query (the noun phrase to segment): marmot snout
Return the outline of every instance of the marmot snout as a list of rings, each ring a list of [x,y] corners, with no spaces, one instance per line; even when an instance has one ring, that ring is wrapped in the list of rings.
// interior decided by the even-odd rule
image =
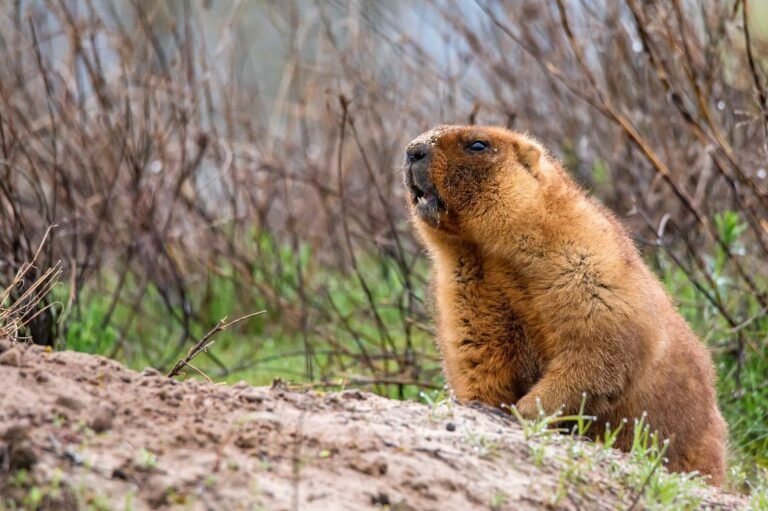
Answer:
[[[405,180],[413,222],[432,258],[439,345],[446,379],[460,400],[479,400],[495,406],[514,403],[524,416],[537,416],[537,399],[548,414],[562,408],[565,413],[577,412],[585,392],[587,413],[598,417],[591,433],[598,438],[605,422],[617,426],[623,418],[634,419],[646,412],[649,424],[671,442],[668,454],[670,470],[702,472],[715,484],[723,482],[726,427],[716,405],[713,368],[710,355],[677,312],[660,283],[646,266],[622,226],[609,211],[588,197],[539,143],[528,137],[501,128],[442,126],[417,137],[406,149]],[[624,428],[616,445],[626,451],[631,446],[632,428]]]

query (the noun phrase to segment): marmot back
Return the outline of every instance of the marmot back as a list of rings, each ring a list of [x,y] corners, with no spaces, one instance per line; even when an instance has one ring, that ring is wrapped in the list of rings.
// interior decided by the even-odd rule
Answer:
[[[589,198],[535,140],[501,128],[445,126],[426,132],[409,144],[406,152],[405,179],[413,221],[432,258],[439,345],[446,379],[460,401],[479,400],[495,406],[515,404],[522,415],[533,418],[538,414],[537,399],[548,414],[563,408],[564,414],[578,412],[583,393],[587,395],[586,413],[598,416],[592,435],[599,437],[603,423],[617,425],[624,419],[638,418],[646,411],[649,425],[670,441],[668,469],[679,471],[698,471],[709,476],[714,485],[724,481],[726,426],[717,408],[711,357],[674,308],[662,286],[645,264],[624,229],[611,213]],[[632,427],[622,430],[616,445],[625,450],[631,448]]]

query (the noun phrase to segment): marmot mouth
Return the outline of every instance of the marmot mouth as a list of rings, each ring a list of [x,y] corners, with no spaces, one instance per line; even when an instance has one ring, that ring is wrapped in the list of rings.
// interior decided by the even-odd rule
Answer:
[[[405,183],[410,195],[411,203],[415,213],[425,222],[434,227],[439,227],[441,218],[447,210],[446,206],[429,177],[428,167],[420,162],[405,166]]]
[[[410,188],[412,203],[419,209],[424,208],[433,211],[439,209],[444,209],[443,204],[439,197],[434,190],[423,190],[416,185],[411,183]]]

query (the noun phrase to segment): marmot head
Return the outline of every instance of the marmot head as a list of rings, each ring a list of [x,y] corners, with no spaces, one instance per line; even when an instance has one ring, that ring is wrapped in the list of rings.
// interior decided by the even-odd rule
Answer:
[[[411,210],[417,224],[447,235],[470,235],[489,222],[500,225],[499,220],[506,224],[520,218],[533,207],[544,183],[544,148],[527,136],[501,128],[476,126],[441,126],[424,133],[412,141],[406,148],[404,174]]]

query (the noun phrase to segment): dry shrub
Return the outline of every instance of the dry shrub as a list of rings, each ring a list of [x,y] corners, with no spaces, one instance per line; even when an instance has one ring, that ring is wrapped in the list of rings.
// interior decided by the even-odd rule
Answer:
[[[14,342],[23,341],[33,341],[24,336],[25,331],[34,332],[34,324],[42,318],[51,317],[52,304],[47,303],[48,296],[61,273],[60,266],[57,262],[53,267],[41,272],[34,266],[49,233],[50,229],[45,234],[43,241],[30,262],[22,264],[7,286],[0,290],[0,339],[7,339]],[[38,277],[32,277],[39,273]]]

